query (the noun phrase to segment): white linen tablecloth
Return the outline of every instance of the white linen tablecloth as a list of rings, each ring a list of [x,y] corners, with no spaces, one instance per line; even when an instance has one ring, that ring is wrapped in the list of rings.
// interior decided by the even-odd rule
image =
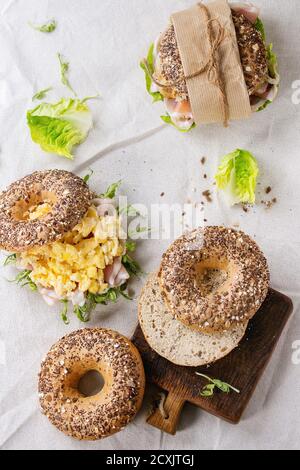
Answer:
[[[57,431],[39,411],[37,392],[37,376],[41,361],[51,345],[63,335],[83,325],[74,317],[68,327],[63,324],[56,309],[49,308],[39,296],[6,282],[13,274],[13,269],[0,270],[0,448],[5,449],[234,449],[263,448],[300,449],[299,409],[300,369],[296,348],[300,338],[299,310],[300,306],[300,191],[299,187],[300,107],[293,85],[300,78],[299,49],[300,45],[299,26],[300,4],[297,0],[256,0],[262,9],[268,37],[279,56],[282,84],[278,101],[264,112],[256,114],[250,121],[232,123],[228,130],[216,125],[204,126],[184,135],[160,123],[161,104],[152,105],[150,97],[146,95],[143,75],[138,65],[151,43],[167,23],[170,13],[194,4],[191,0],[0,0],[0,159],[1,189],[14,180],[37,169],[62,168],[83,175],[90,166],[94,171],[92,186],[104,190],[109,183],[123,178],[122,192],[128,195],[131,202],[144,204],[200,202],[202,192],[207,189],[214,190],[213,179],[220,156],[238,147],[252,151],[259,161],[261,170],[259,200],[266,199],[264,188],[270,185],[278,202],[269,210],[260,204],[247,214],[239,208],[229,209],[220,195],[213,194],[213,203],[205,205],[204,216],[209,224],[235,225],[256,238],[269,259],[273,287],[292,297],[294,304],[294,314],[240,424],[234,427],[188,404],[184,409],[178,432],[174,438],[146,424],[147,403],[132,424],[115,436],[96,443],[77,442]],[[102,99],[90,103],[94,117],[94,128],[85,143],[77,149],[74,162],[42,152],[31,140],[26,124],[26,110],[33,107],[31,97],[37,90],[50,86],[56,87],[48,100],[70,95],[60,84],[56,52],[61,52],[70,62],[70,81],[81,97],[101,92]],[[95,314],[90,324],[113,328],[129,336],[133,333],[137,320],[137,303],[124,300]],[[140,242],[137,256],[145,272],[156,269],[161,255],[169,241],[144,240]],[[40,23],[52,17],[58,21],[58,29],[52,34],[42,34],[29,27],[28,22]],[[203,169],[200,164],[201,156],[206,156],[207,162]],[[143,283],[135,282],[136,295]],[[204,170],[209,177],[203,180]]]

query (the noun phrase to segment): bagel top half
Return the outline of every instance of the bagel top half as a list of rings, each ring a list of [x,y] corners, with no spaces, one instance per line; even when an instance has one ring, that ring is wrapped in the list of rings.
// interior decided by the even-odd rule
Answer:
[[[268,67],[267,50],[261,32],[256,29],[255,25],[250,22],[242,13],[237,12],[232,9],[232,17],[236,33],[241,62],[249,97],[254,96],[268,81]],[[176,38],[174,26],[170,24],[167,29],[160,37],[158,47],[158,55],[156,63],[155,77],[158,82],[164,84],[167,88],[163,87],[159,90],[165,98],[181,100],[187,100],[189,99],[187,86],[183,67]]]
[[[65,234],[76,226],[84,216],[91,204],[93,196],[87,185],[81,178],[70,172],[56,169],[55,170],[37,171],[11,184],[7,189],[0,193],[0,249],[15,252],[21,252],[31,248],[49,244],[59,239]],[[39,217],[31,217],[32,211],[41,206],[48,209]]]
[[[225,331],[251,319],[260,308],[268,293],[270,276],[266,259],[256,242],[243,232],[223,227],[207,227],[197,229],[182,236],[171,245],[162,258],[159,274],[160,285],[171,313],[179,320],[188,326],[198,331],[209,333],[216,331]]]

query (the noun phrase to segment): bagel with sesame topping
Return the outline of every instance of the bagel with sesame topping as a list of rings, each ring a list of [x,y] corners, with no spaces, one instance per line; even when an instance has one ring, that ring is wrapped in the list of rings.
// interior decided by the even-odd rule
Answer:
[[[216,227],[212,226],[195,230],[184,235],[174,242],[162,257],[159,274],[159,282],[167,304],[171,313],[180,321],[189,327],[201,332],[210,333],[229,330],[249,321],[260,308],[268,293],[270,278],[266,259],[256,243],[247,235],[242,232],[223,227]]]
[[[41,409],[53,425],[66,434],[78,440],[99,440],[118,432],[131,422],[140,408],[143,399],[145,384],[145,378],[143,364],[139,353],[133,344],[125,337],[114,331],[101,328],[89,328],[76,331],[64,337],[52,346],[41,366],[38,388]],[[92,396],[86,396],[78,389],[80,380],[88,371],[96,371],[103,377],[104,385],[100,392]]]
[[[66,233],[74,228],[81,220],[90,206],[93,196],[85,182],[80,178],[71,172],[54,169],[56,170],[37,171],[15,182],[0,194],[0,249],[15,252],[21,252],[31,248],[46,245],[58,240]],[[39,208],[43,209],[39,218],[33,213],[38,214]]]
[[[148,279],[139,299],[139,322],[146,340],[152,349],[169,361],[179,366],[197,367],[212,363],[226,356],[239,345],[245,334],[248,323],[241,323],[235,327],[228,331],[216,332],[213,334],[206,334],[194,330],[188,327],[174,317],[170,312],[164,300],[164,296],[161,291],[158,279],[156,274],[151,274]]]
[[[120,296],[127,296],[126,289],[132,273],[129,265],[134,262],[127,252],[126,238],[128,234],[123,228],[116,195],[119,183],[110,184],[105,193],[99,188],[95,191],[89,189],[87,182],[91,175],[86,175],[83,179],[70,172],[59,170],[49,170],[36,172],[14,183],[6,190],[0,193],[0,248],[9,252],[3,265],[14,264],[18,271],[14,280],[20,287],[25,287],[38,292],[49,306],[60,306],[62,321],[69,323],[68,313],[71,309],[81,322],[88,322],[92,311],[99,305],[105,305],[109,302],[115,302]],[[131,253],[136,248],[131,247]]]

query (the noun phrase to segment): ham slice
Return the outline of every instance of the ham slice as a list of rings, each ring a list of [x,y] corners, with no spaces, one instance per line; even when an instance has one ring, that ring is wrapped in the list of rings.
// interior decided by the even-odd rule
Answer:
[[[267,97],[270,86],[269,83],[266,83],[265,85],[260,88],[260,89],[255,92],[255,96],[260,97],[258,98],[266,99]]]
[[[164,101],[168,112],[174,124],[179,128],[183,130],[187,130],[193,125],[194,121],[193,115],[191,111],[190,106],[188,106],[182,102],[177,101],[174,99],[165,99]]]
[[[272,85],[274,86],[269,87],[263,97],[257,99],[259,100],[253,104],[252,107],[253,112],[256,112],[262,106],[267,102],[273,102],[276,98],[278,94],[279,88],[279,86],[277,85]]]
[[[230,3],[230,5],[231,9],[232,9],[238,13],[242,14],[253,24],[255,23],[260,14],[260,9],[254,5],[250,3],[246,3],[234,2],[235,3]]]
[[[122,265],[118,274],[115,280],[116,286],[120,286],[126,282],[129,278],[130,277],[129,274],[124,266]]]
[[[104,278],[105,282],[109,284],[110,287],[118,287],[128,280],[130,276],[125,268],[122,263],[122,258],[117,256],[114,260],[113,264],[106,267],[104,271]]]

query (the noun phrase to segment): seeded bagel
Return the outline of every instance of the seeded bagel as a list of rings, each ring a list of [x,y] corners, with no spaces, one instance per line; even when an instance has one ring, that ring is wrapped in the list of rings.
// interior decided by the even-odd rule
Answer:
[[[208,333],[227,330],[249,321],[259,309],[266,297],[269,287],[269,272],[266,259],[256,243],[248,236],[242,232],[223,227],[208,227],[195,230],[184,235],[174,242],[163,256],[159,273],[159,281],[167,303],[172,314],[186,325],[199,331]]]
[[[212,363],[224,357],[237,347],[244,335],[247,327],[247,323],[242,323],[228,331],[209,335],[193,330],[177,320],[170,312],[167,307],[160,289],[159,281],[156,274],[151,274],[148,279],[139,299],[139,322],[144,335],[150,347],[160,355],[176,365],[193,367],[197,367]]]
[[[241,61],[249,96],[253,95],[259,89],[268,82],[268,68],[267,53],[265,44],[261,34],[249,20],[241,13],[232,10],[232,17],[236,32]],[[170,83],[170,88],[161,87],[160,92],[167,98],[181,100],[189,100],[184,71],[178,47],[174,26],[171,23],[159,39],[158,44],[158,55],[155,66],[155,79],[167,87]]]
[[[51,348],[42,364],[39,376],[39,383],[38,387],[41,409],[53,425],[66,434],[79,440],[98,440],[118,432],[132,420],[141,406],[144,392],[145,382],[144,370],[140,355],[134,345],[125,337],[114,331],[101,328],[88,328],[76,331],[62,338]],[[104,379],[104,385],[101,391],[93,396],[85,396],[77,389],[81,377],[91,370],[98,371]]]
[[[90,207],[93,196],[85,182],[73,173],[61,170],[48,170],[44,171],[37,171],[15,182],[0,194],[0,249],[15,252],[20,252],[30,248],[51,243],[57,240],[77,225]],[[31,208],[47,202],[51,210],[41,218],[30,220],[27,215]]]

